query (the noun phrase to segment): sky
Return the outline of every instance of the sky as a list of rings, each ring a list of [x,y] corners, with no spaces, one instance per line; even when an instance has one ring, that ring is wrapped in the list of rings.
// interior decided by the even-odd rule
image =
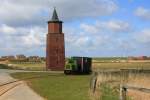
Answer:
[[[66,56],[88,56],[92,57],[129,56],[150,56],[150,0],[1,0],[0,7],[0,56],[9,55],[23,54],[28,56],[32,55],[45,56],[46,54],[46,43],[47,25],[47,21],[51,19],[53,8],[56,7],[59,19],[63,21],[63,32],[65,35],[65,52]]]

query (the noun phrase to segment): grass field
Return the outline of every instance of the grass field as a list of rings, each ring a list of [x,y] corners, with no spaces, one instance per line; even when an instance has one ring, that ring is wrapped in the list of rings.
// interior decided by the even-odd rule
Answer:
[[[123,63],[93,63],[92,65],[94,69],[120,69],[131,68],[144,69],[150,69],[150,62],[134,62],[130,63],[124,62],[125,63],[121,62]]]
[[[49,76],[44,78],[29,80],[28,79],[27,83],[31,88],[47,100],[90,100],[89,93],[89,87],[90,77],[92,76],[86,75],[81,76],[79,75],[75,76],[71,75],[72,76],[67,76],[63,74],[59,74],[55,76]],[[12,76],[19,79],[23,78],[30,77],[38,75],[52,75],[48,73],[13,73]]]
[[[30,70],[45,70],[46,66],[45,68],[46,64],[44,63],[19,63],[21,64],[18,63],[16,64],[11,64],[11,66],[17,69],[21,69]]]
[[[12,69],[16,69],[29,70],[46,70],[46,66],[45,62],[40,63],[38,62],[33,62],[35,63],[30,62],[26,62],[18,63],[20,62],[16,63],[8,62],[1,65],[5,65],[5,67],[3,67],[3,69],[8,68]],[[0,68],[2,69],[1,66]]]

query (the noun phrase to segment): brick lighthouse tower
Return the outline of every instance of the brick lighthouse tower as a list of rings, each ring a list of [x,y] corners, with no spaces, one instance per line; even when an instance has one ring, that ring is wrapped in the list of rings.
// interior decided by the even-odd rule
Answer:
[[[59,20],[59,19],[57,15],[56,9],[54,7],[53,15],[50,21],[48,21],[48,31],[47,38],[46,53],[46,66],[47,70],[58,71],[62,71],[64,70],[65,62],[65,51],[64,38],[64,34],[62,32],[62,24],[63,22]]]

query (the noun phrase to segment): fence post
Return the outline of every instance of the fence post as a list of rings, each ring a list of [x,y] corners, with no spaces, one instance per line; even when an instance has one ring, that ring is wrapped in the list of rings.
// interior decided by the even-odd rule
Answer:
[[[120,85],[120,100],[126,100],[126,96],[127,88],[123,87],[125,86]]]
[[[121,81],[120,86],[120,100],[126,100],[126,96],[127,88],[123,85],[126,84],[128,76],[128,72],[127,74],[128,70],[122,69],[120,71],[120,77]]]
[[[94,94],[97,86],[97,76],[94,81],[94,85],[93,92]]]
[[[90,89],[92,89],[92,92],[95,93],[97,82],[97,77],[98,73],[96,72],[94,72],[94,73],[91,80],[90,85]]]

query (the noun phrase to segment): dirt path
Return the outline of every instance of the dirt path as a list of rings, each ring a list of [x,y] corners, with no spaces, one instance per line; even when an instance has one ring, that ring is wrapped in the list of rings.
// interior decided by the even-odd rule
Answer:
[[[29,88],[25,82],[20,82],[18,83],[14,83],[10,85],[0,87],[0,100],[45,100],[37,94],[30,88]],[[0,84],[4,84],[4,83],[13,81],[16,80],[12,78],[9,74],[15,72],[19,72],[21,71],[4,70],[0,69]],[[5,91],[9,90],[8,92],[4,93]]]

